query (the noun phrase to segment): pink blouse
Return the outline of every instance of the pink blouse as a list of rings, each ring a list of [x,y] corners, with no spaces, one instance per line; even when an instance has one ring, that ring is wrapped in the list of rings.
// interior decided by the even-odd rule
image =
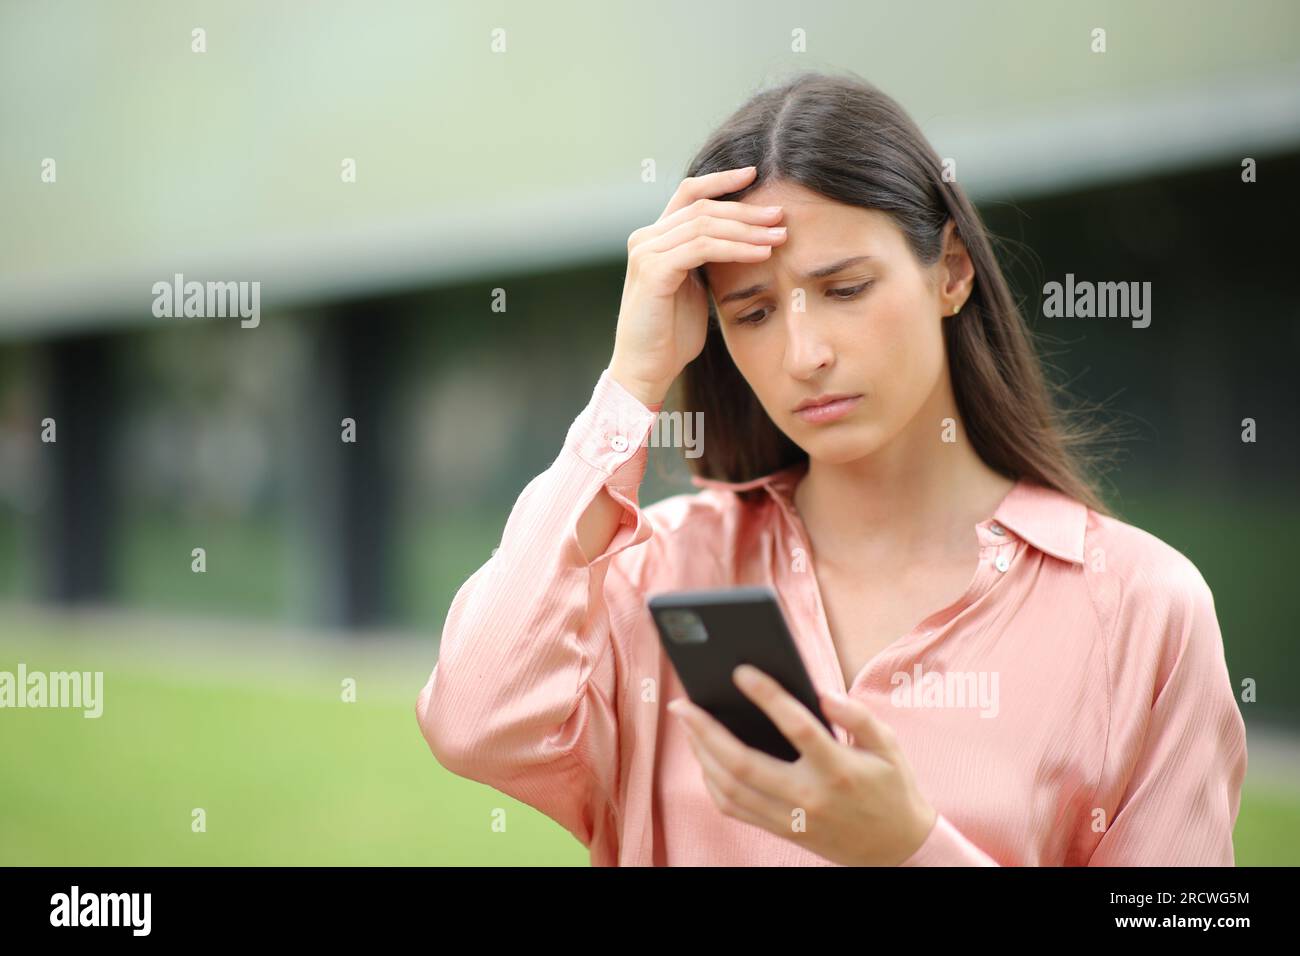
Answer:
[[[1160,539],[1045,487],[1018,482],[989,519],[978,523],[979,565],[964,597],[927,617],[867,662],[847,690],[892,726],[938,819],[926,840],[903,865],[1233,865],[1232,837],[1247,760],[1245,730],[1229,676],[1211,592],[1193,563]],[[698,492],[677,494],[642,509],[637,500],[656,414],[613,380],[605,369],[552,465],[526,485],[508,517],[499,548],[458,590],[446,618],[438,659],[416,702],[419,725],[435,757],[451,771],[494,787],[554,818],[590,849],[593,865],[833,865],[791,841],[725,815],[714,805],[679,721],[664,708],[684,691],[663,651],[644,599],[653,592],[762,584],[776,592],[816,689],[846,690],[812,567],[810,544],[791,495],[806,463],[743,484],[692,478]],[[588,563],[577,540],[577,521],[603,486],[625,508],[621,524],[607,550]],[[767,490],[765,499],[745,505],[733,492],[755,486]]]

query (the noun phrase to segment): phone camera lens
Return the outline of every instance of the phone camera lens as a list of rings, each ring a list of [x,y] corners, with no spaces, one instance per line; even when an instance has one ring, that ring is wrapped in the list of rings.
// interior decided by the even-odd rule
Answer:
[[[678,644],[702,643],[707,640],[707,632],[703,622],[694,612],[687,610],[665,610],[662,615],[662,620],[669,639]]]

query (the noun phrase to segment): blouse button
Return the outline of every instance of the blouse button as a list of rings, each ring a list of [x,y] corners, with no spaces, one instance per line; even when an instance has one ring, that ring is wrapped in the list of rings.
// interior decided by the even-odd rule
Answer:
[[[995,562],[995,566],[999,572],[1006,572],[1009,567],[1009,560],[1006,555],[999,555]]]
[[[628,446],[628,441],[626,437],[622,435],[614,435],[610,440],[610,447],[616,452],[620,453],[626,450]]]

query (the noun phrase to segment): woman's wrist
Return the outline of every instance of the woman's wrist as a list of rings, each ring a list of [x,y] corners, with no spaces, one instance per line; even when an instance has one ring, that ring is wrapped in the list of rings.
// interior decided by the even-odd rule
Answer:
[[[665,384],[648,383],[624,371],[616,363],[611,362],[609,369],[610,377],[631,394],[647,406],[662,405],[671,383]]]
[[[937,809],[922,798],[913,804],[912,823],[909,836],[905,839],[905,843],[910,849],[900,863],[912,858],[919,849],[927,842],[932,831],[937,824],[938,816]]]

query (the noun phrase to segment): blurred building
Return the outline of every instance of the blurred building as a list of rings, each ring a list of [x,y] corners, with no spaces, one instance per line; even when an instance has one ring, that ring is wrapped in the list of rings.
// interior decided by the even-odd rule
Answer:
[[[552,460],[612,348],[628,232],[657,217],[706,133],[762,83],[801,69],[850,69],[892,94],[917,119],[1001,238],[1006,268],[1060,381],[1083,400],[1107,403],[1132,429],[1110,491],[1122,513],[1188,552],[1213,584],[1234,658],[1271,673],[1295,670],[1282,638],[1291,622],[1279,560],[1297,523],[1294,365],[1297,335],[1286,240],[1300,167],[1300,8],[1291,3],[1090,4],[1067,10],[1031,2],[951,3],[662,5],[394,3],[383,18],[361,4],[140,2],[133,9],[61,2],[0,7],[0,176],[5,198],[0,240],[0,597],[17,601],[112,604],[348,627],[383,623],[436,631],[456,586],[489,556],[518,490]],[[1102,281],[1152,281],[1152,326],[1041,317],[1042,286],[1067,274]],[[260,321],[157,315],[155,284],[184,281],[258,283]],[[645,501],[688,488],[677,453],[658,449]],[[1243,445],[1240,421],[1256,419],[1259,441]],[[41,441],[51,418],[58,441]]]

